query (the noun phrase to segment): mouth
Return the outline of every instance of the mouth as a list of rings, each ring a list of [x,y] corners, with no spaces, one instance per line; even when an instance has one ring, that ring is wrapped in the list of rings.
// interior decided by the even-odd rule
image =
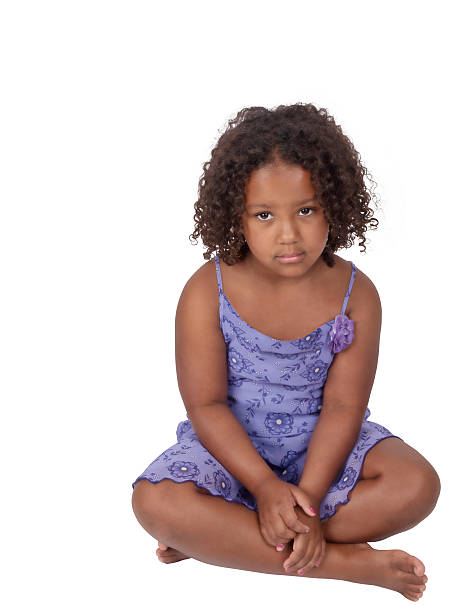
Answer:
[[[302,260],[304,256],[304,252],[299,252],[297,253],[289,254],[285,254],[277,256],[278,260],[284,263],[293,263],[298,262]]]

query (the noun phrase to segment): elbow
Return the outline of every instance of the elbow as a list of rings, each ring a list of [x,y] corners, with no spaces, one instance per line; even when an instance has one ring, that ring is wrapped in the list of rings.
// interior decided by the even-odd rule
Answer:
[[[216,408],[220,406],[224,406],[228,407],[227,402],[223,401],[214,401],[210,402],[206,402],[205,404],[201,404],[185,405],[185,409],[188,417],[190,420],[195,415],[203,411],[211,410],[212,408]]]
[[[367,405],[355,404],[354,405],[339,403],[333,403],[331,404],[324,404],[321,412],[322,414],[326,413],[352,420],[361,425],[365,417],[367,409]]]
[[[346,412],[350,412],[354,414],[365,414],[368,405],[359,403],[352,404],[340,402],[325,402],[322,408],[322,412],[325,411],[336,411],[342,413]]]

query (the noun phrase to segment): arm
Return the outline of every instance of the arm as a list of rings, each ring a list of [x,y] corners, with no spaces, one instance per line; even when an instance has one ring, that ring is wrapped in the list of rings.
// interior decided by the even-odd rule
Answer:
[[[331,484],[350,453],[359,435],[375,376],[377,366],[382,315],[379,295],[371,280],[359,271],[351,297],[352,309],[348,316],[354,320],[355,337],[349,347],[336,354],[329,370],[323,396],[323,407],[309,444],[302,475],[299,485],[320,505]]]
[[[225,403],[215,403],[210,405],[196,407],[189,412],[189,418],[200,441],[207,450],[256,497],[259,486],[269,479],[277,477],[254,447],[246,431]]]
[[[257,488],[262,482],[270,478],[277,477],[254,447],[246,431],[231,411],[227,403],[228,386],[227,381],[227,358],[225,341],[219,324],[218,303],[218,289],[214,263],[210,261],[202,266],[189,280],[182,291],[177,308],[175,324],[176,330],[175,350],[177,375],[179,388],[187,413],[194,430],[203,446],[254,495]]]

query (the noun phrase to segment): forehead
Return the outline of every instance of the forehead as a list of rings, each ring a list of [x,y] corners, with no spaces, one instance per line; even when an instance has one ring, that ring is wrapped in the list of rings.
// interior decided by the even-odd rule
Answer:
[[[263,166],[252,172],[246,185],[245,194],[247,204],[253,204],[259,201],[265,203],[280,201],[298,200],[299,199],[313,196],[315,191],[311,181],[311,174],[299,165],[294,164],[277,163]]]

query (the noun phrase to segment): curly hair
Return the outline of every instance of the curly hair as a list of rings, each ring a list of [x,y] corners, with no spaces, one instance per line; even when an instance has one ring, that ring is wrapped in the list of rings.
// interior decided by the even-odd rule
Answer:
[[[359,244],[366,251],[364,235],[368,228],[376,229],[379,223],[368,205],[375,193],[365,185],[364,179],[367,175],[372,185],[376,185],[360,160],[360,156],[349,139],[325,108],[318,109],[312,104],[297,103],[290,105],[281,105],[276,108],[252,107],[243,108],[231,119],[211,152],[211,159],[203,164],[203,173],[199,180],[198,200],[194,204],[195,230],[188,238],[196,240],[200,236],[208,250],[202,256],[208,261],[214,251],[229,266],[243,259],[249,250],[243,234],[241,216],[244,210],[246,185],[253,171],[277,160],[301,166],[311,174],[311,181],[330,228],[328,240],[321,256],[330,268],[334,265],[333,253],[339,249],[351,247],[356,236],[360,239]]]

